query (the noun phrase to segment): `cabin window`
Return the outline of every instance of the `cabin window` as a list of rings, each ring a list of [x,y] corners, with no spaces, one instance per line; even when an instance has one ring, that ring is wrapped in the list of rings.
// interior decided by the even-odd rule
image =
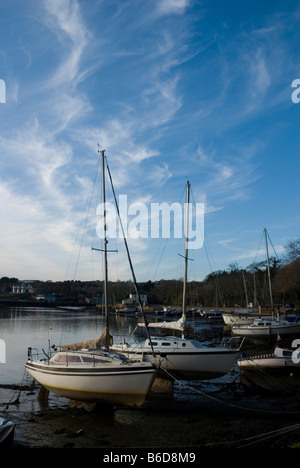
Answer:
[[[152,343],[149,341],[148,342],[148,346],[151,346],[151,343],[153,347],[154,346],[157,346],[157,342],[152,342]]]
[[[90,362],[94,362],[95,360],[93,356],[82,356],[82,361],[86,363]]]
[[[186,345],[186,343],[184,341],[182,344],[182,347],[185,347]]]
[[[162,346],[170,346],[170,342],[162,342]]]
[[[92,355],[90,356],[82,356],[82,361],[85,363],[106,363],[111,361],[107,359],[102,359],[102,358]]]
[[[67,362],[67,358],[66,354],[60,354],[56,356],[52,359],[56,362],[61,363],[65,363]]]
[[[67,357],[68,362],[76,363],[80,363],[82,362],[80,356],[71,354],[70,353]]]

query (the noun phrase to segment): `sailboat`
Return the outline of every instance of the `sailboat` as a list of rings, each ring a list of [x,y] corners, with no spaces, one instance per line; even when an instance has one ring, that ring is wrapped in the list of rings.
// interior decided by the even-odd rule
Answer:
[[[267,232],[265,228],[264,230],[266,250],[267,266],[269,287],[272,315],[268,317],[263,317],[257,318],[250,324],[232,326],[232,334],[241,336],[265,338],[275,337],[278,335],[294,335],[300,333],[300,322],[296,319],[292,321],[274,315],[274,311],[272,291],[271,282],[268,249]]]
[[[295,395],[299,388],[300,368],[299,364],[300,360],[299,348],[295,350],[293,344],[286,348],[276,345],[273,353],[267,353],[251,356],[246,356],[236,361],[241,372],[241,383],[246,386],[253,385],[267,391],[286,394],[291,393]]]
[[[110,341],[108,311],[107,278],[107,253],[105,197],[105,176],[104,151],[101,151],[102,167],[102,185],[104,232],[104,282],[105,286],[104,291],[105,313],[106,320],[104,338],[104,349],[100,348],[65,349],[55,352],[54,356],[46,355],[42,361],[32,348],[28,348],[28,358],[25,366],[28,373],[46,389],[60,396],[75,400],[87,402],[96,402],[133,407],[142,405],[154,381],[157,369],[154,365],[141,359],[133,361],[122,355],[110,350]]]
[[[230,347],[228,343],[223,343],[218,347],[203,346],[199,341],[192,339],[186,338],[186,298],[187,276],[188,248],[188,225],[189,209],[187,208],[186,216],[185,253],[184,257],[185,261],[183,293],[183,302],[182,315],[179,320],[172,322],[149,323],[147,329],[154,327],[167,330],[168,329],[179,330],[181,337],[167,336],[162,337],[158,335],[151,336],[151,340],[148,338],[141,342],[113,344],[112,349],[129,357],[141,358],[143,356],[148,361],[160,366],[160,376],[169,379],[175,378],[185,380],[195,379],[200,380],[220,377],[226,374],[231,370],[236,359],[239,349],[234,349]],[[189,206],[190,183],[187,181],[187,207]],[[144,324],[138,324],[138,326],[144,326]]]

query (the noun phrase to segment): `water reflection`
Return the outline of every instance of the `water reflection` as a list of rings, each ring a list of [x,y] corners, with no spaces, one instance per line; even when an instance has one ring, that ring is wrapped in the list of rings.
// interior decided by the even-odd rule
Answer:
[[[68,344],[89,340],[97,339],[104,331],[105,320],[101,311],[91,310],[82,310],[78,311],[49,308],[0,308],[0,337],[6,344],[6,363],[0,363],[0,384],[20,384],[23,380],[28,347],[36,348],[41,352],[43,348],[47,353],[50,346]],[[207,323],[201,316],[190,317],[189,321],[194,328],[200,340],[203,344],[221,339],[223,332],[223,323]],[[128,338],[133,332],[139,319],[129,316],[112,315],[110,317],[110,332],[116,341]],[[152,317],[150,321],[154,321],[157,317]]]
[[[47,352],[49,344],[58,346],[60,345],[98,338],[102,333],[104,329],[104,319],[101,313],[94,311],[80,311],[78,312],[47,308],[2,308],[0,311],[0,338],[5,342],[6,350],[6,362],[0,364],[0,384],[20,384],[24,375],[24,367],[27,356],[27,349],[29,346],[42,350],[43,347]],[[135,326],[137,319],[116,316],[111,316],[111,333],[115,334],[130,333]]]

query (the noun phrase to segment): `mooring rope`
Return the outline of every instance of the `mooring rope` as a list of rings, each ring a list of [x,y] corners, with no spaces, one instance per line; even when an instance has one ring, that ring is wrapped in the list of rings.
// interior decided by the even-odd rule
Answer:
[[[169,377],[180,385],[196,393],[199,393],[200,395],[213,400],[217,402],[237,409],[255,412],[270,414],[276,414],[280,413],[291,414],[300,414],[300,411],[295,411],[291,412],[287,411],[277,411],[261,409],[238,405],[224,400],[215,396],[202,391],[187,384],[183,381],[178,379],[171,374],[170,372],[163,368],[161,368]]]

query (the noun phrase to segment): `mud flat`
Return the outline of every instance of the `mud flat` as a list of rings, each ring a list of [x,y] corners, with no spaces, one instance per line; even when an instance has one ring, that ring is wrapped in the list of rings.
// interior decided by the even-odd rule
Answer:
[[[151,394],[143,406],[136,409],[119,408],[107,409],[100,408],[93,412],[70,406],[69,401],[50,394],[48,401],[38,401],[39,388],[0,387],[0,416],[10,418],[16,424],[13,449],[36,448],[95,448],[107,451],[114,449],[132,450],[136,449],[181,450],[192,452],[204,448],[289,448],[297,446],[300,441],[300,398],[292,395],[272,395],[252,393],[237,385],[216,387],[195,382],[181,385],[176,384],[172,396]]]

